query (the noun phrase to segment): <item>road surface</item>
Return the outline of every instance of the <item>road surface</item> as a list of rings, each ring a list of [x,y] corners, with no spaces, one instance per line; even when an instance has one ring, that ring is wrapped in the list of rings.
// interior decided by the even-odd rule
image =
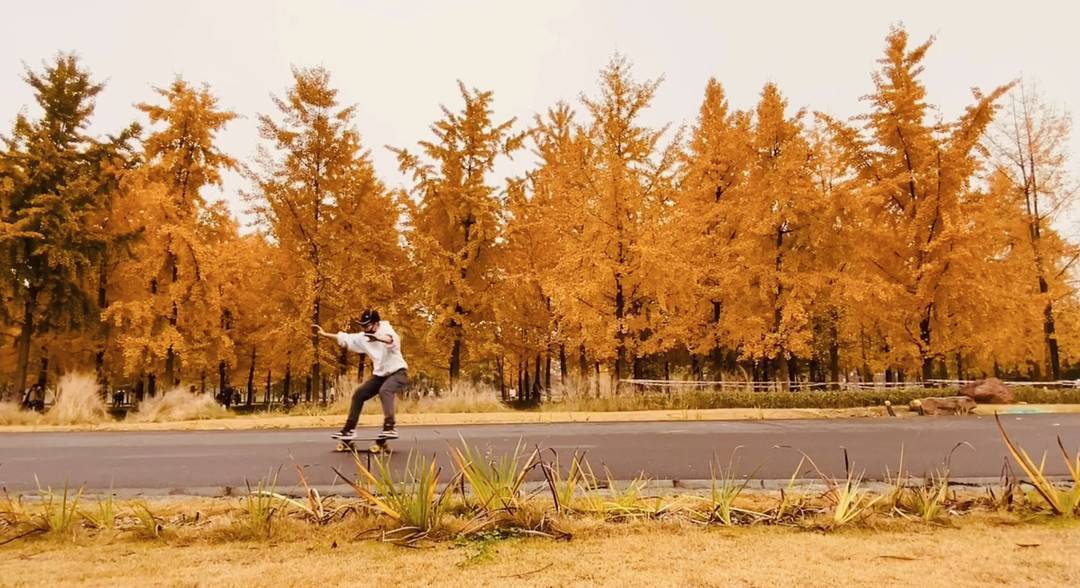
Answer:
[[[876,481],[897,470],[902,445],[907,469],[916,477],[935,471],[959,442],[971,444],[956,450],[951,463],[953,479],[999,478],[1007,454],[992,417],[968,416],[894,419],[526,424],[514,425],[422,426],[400,428],[401,438],[393,443],[392,467],[401,470],[411,450],[437,457],[450,473],[447,446],[460,443],[459,435],[472,445],[500,454],[510,453],[519,442],[557,452],[565,465],[574,451],[583,451],[598,474],[605,465],[617,480],[629,480],[640,474],[659,480],[708,480],[711,462],[726,467],[733,458],[739,473],[763,480],[787,479],[794,473],[803,450],[829,475],[844,476],[844,447],[855,470]],[[110,489],[149,494],[214,494],[243,492],[245,487],[278,472],[278,486],[292,486],[297,481],[293,464],[305,466],[311,484],[341,487],[330,466],[352,472],[351,455],[333,453],[329,430],[286,430],[167,432],[76,432],[0,433],[0,485],[14,492],[36,489],[35,475],[43,487],[84,487],[89,491]],[[1002,417],[1008,432],[1036,458],[1048,451],[1047,469],[1056,476],[1067,473],[1055,441],[1059,434],[1068,449],[1080,448],[1080,414],[1033,414]],[[813,478],[814,472],[804,469],[801,478]]]

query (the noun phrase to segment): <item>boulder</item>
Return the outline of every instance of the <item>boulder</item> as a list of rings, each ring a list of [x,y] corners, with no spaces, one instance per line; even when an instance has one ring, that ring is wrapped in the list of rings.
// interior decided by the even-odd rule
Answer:
[[[1001,404],[1009,404],[1015,401],[1013,391],[997,378],[986,378],[988,379],[979,380],[966,384],[960,388],[959,394],[970,398],[978,403]]]
[[[975,401],[966,396],[952,396],[948,397],[931,397],[913,400],[910,405],[911,410],[920,414],[928,416],[941,415],[947,415],[951,414],[956,415],[968,414],[974,409],[976,405]]]

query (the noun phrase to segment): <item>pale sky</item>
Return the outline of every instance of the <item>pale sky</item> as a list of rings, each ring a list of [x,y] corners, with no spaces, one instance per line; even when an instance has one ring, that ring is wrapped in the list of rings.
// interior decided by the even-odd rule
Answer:
[[[846,117],[866,110],[858,99],[872,90],[870,76],[892,23],[904,23],[915,44],[934,34],[938,39],[925,61],[929,100],[952,119],[971,101],[970,87],[991,88],[1021,76],[1036,80],[1046,98],[1073,113],[1080,111],[1080,79],[1076,74],[1080,37],[1075,31],[1078,13],[1072,2],[1039,0],[1011,1],[791,1],[753,2],[507,0],[307,1],[4,0],[0,28],[0,133],[7,134],[16,112],[32,104],[31,91],[21,80],[24,62],[37,69],[59,51],[77,51],[96,79],[108,82],[98,101],[93,131],[111,132],[140,117],[132,104],[153,99],[152,86],[167,86],[177,74],[194,83],[208,83],[222,105],[243,115],[220,136],[220,146],[232,156],[250,162],[258,143],[255,114],[273,112],[270,93],[283,94],[290,81],[290,65],[328,67],[341,100],[358,106],[356,124],[382,178],[391,188],[404,185],[393,157],[382,145],[409,146],[429,137],[428,125],[440,115],[439,103],[458,109],[457,79],[472,87],[494,90],[496,116],[525,122],[560,99],[576,103],[580,93],[594,94],[599,71],[616,51],[631,59],[637,78],[666,78],[645,120],[651,124],[692,125],[710,75],[722,81],[735,108],[752,108],[764,83],[776,82],[791,104]],[[245,207],[235,195],[246,186],[241,178],[230,177],[221,195],[238,215]],[[1071,169],[1080,178],[1080,136],[1073,132]],[[1080,222],[1061,228],[1080,236]],[[529,164],[532,154],[521,152],[517,160]]]

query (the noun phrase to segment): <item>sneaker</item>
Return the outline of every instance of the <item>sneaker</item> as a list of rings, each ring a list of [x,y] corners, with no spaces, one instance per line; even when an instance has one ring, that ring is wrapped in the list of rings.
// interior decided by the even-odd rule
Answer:
[[[355,432],[350,429],[344,429],[340,431],[331,435],[332,438],[337,439],[347,439],[351,438],[355,436]]]
[[[381,439],[397,439],[399,436],[396,430],[391,429],[387,430],[380,431],[378,438]]]

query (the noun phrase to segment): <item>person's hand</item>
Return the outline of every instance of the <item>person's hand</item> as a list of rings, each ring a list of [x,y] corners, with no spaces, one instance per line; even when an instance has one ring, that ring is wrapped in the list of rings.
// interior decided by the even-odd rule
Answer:
[[[327,334],[321,326],[317,324],[313,324],[312,327],[316,332],[320,335],[326,336]]]

